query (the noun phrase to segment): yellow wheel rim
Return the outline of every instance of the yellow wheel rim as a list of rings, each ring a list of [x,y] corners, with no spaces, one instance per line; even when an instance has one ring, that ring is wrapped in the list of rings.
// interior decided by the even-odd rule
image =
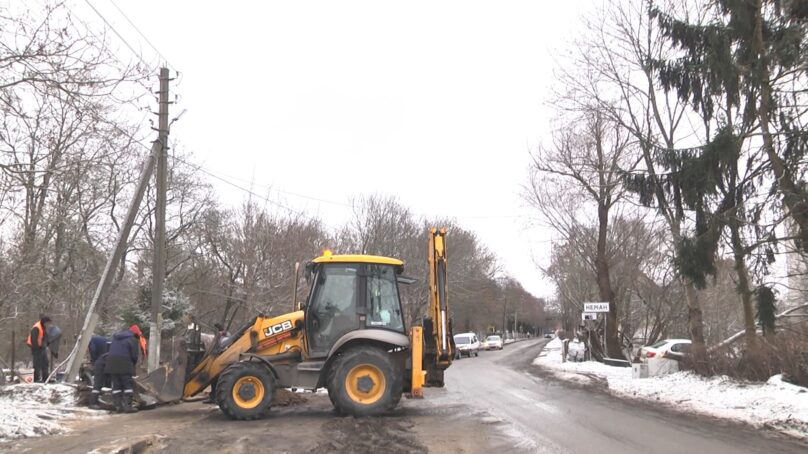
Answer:
[[[352,368],[348,373],[345,380],[345,388],[349,397],[355,402],[363,404],[372,404],[380,400],[384,394],[386,387],[386,380],[382,371],[376,366],[369,364],[361,364]]]
[[[241,408],[250,409],[257,407],[263,401],[265,394],[265,388],[262,382],[258,377],[252,376],[245,376],[238,379],[234,385],[232,391],[232,396],[235,403]]]

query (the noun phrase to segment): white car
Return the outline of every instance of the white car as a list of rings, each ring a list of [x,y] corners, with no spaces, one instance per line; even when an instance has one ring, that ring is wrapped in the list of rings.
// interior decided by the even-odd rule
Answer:
[[[665,358],[677,360],[681,360],[686,355],[690,352],[691,344],[691,340],[685,339],[664,339],[666,340],[661,340],[649,346],[642,347],[640,354],[641,360],[646,360],[650,358]]]
[[[484,346],[486,350],[492,350],[496,349],[501,350],[503,349],[503,341],[500,335],[490,335],[486,337],[484,342]]]
[[[458,359],[464,356],[470,357],[473,355],[478,356],[481,345],[476,333],[462,333],[454,336],[454,339],[456,347],[456,356]]]

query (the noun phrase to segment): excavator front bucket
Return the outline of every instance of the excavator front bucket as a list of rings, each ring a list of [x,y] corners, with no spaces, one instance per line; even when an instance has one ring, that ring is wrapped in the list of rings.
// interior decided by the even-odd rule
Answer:
[[[185,343],[183,340],[179,347],[180,354],[169,363],[154,370],[143,377],[138,377],[135,381],[139,397],[142,403],[146,406],[153,406],[162,403],[166,403],[178,401],[182,399],[184,391],[186,372],[186,355]]]

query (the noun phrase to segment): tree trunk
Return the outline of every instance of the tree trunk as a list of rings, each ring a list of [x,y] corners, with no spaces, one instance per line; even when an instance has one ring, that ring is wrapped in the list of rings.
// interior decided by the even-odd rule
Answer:
[[[599,297],[601,302],[609,302],[609,311],[606,316],[607,321],[606,326],[606,355],[613,358],[618,358],[622,357],[621,346],[618,336],[618,327],[617,306],[616,301],[613,301],[613,291],[611,286],[610,275],[606,250],[608,227],[608,208],[601,204],[598,208],[599,229],[598,234],[596,265],[597,282],[599,291]]]
[[[691,351],[696,372],[702,374],[706,373],[707,369],[706,349],[704,337],[703,322],[703,317],[699,299],[695,287],[690,279],[682,278],[682,283],[685,288],[686,301],[688,306],[688,322],[690,335],[692,344]]]
[[[685,290],[685,296],[688,309],[688,327],[692,344],[691,349],[691,355],[694,361],[694,366],[697,373],[703,374],[707,372],[706,348],[704,336],[703,321],[703,316],[699,299],[693,281],[687,278],[680,277],[681,282]],[[669,221],[672,236],[675,243],[681,242],[681,232],[678,219]]]
[[[755,314],[753,309],[752,294],[749,284],[749,279],[748,270],[745,261],[745,252],[741,241],[738,223],[734,213],[731,214],[729,225],[735,263],[735,269],[738,280],[738,289],[742,301],[744,317],[744,327],[746,335],[747,348],[753,351],[756,347],[756,335]]]

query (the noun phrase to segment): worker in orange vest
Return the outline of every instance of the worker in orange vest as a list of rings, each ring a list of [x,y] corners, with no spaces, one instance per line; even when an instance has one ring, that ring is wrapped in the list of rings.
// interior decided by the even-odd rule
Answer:
[[[43,315],[33,326],[26,341],[31,350],[34,368],[34,382],[45,382],[49,374],[48,367],[48,362],[47,347],[48,343],[47,336],[47,331],[51,323],[51,319]]]
[[[141,355],[141,357],[145,359],[147,355],[147,341],[146,337],[141,334],[139,337],[139,343]]]

